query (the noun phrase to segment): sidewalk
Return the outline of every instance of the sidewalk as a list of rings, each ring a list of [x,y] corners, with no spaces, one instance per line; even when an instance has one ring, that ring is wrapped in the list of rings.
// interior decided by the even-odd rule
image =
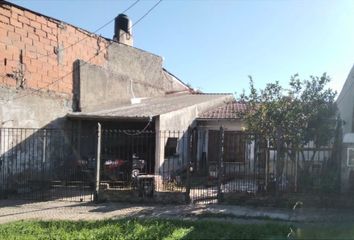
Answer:
[[[354,211],[342,209],[309,209],[301,208],[294,210],[290,209],[262,208],[257,208],[226,205],[149,205],[143,205],[120,203],[99,203],[101,204],[73,202],[55,201],[30,203],[21,201],[0,200],[0,224],[13,221],[29,219],[48,220],[98,220],[112,218],[135,217],[153,217],[168,218],[199,219],[203,218],[210,219],[244,220],[241,222],[272,220],[277,220],[289,222],[313,223],[354,222]]]

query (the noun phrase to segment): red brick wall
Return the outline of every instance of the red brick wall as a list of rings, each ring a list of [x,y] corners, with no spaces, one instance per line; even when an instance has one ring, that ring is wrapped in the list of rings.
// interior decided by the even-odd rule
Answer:
[[[61,23],[57,21],[5,3],[0,5],[0,86],[5,87],[18,87],[19,85],[14,74],[21,69],[24,75],[25,82],[24,89],[36,89],[53,91],[59,93],[72,94],[73,82],[72,74],[74,61],[80,59],[98,65],[102,65],[105,63],[107,54],[106,48],[108,41],[102,38],[70,25]],[[59,47],[64,48],[64,51],[60,51],[59,55],[55,53],[55,48]],[[23,63],[21,66],[20,59],[22,49]],[[75,43],[82,39],[79,43]],[[73,44],[74,46],[68,47]]]

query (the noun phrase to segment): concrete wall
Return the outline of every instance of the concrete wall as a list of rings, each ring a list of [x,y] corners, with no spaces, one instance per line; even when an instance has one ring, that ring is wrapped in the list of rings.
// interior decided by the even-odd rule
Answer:
[[[168,113],[160,115],[158,121],[156,121],[156,132],[158,133],[161,131],[181,131],[179,132],[187,131],[189,127],[194,127],[196,123],[195,124],[195,120],[199,115],[199,114],[205,111],[220,105],[225,102],[229,101],[233,97],[226,95],[219,98],[195,105],[182,109]],[[158,174],[160,169],[164,163],[164,149],[167,141],[167,137],[162,139],[160,135],[156,133],[156,148],[155,173]],[[177,161],[181,162],[182,158],[186,164],[188,161],[187,151],[183,151],[179,156],[179,160],[178,158]],[[180,134],[179,141],[187,141],[186,135]],[[185,145],[183,142],[178,143],[180,146]]]
[[[162,67],[162,58],[158,56],[139,49],[127,46],[122,44],[114,43],[108,47],[108,54],[107,65],[104,67],[97,66],[80,62],[79,80],[80,84],[79,100],[80,104],[79,108],[83,111],[88,111],[103,107],[111,103],[120,104],[130,103],[130,99],[135,97],[140,98],[163,96],[166,92],[179,91],[184,91],[188,88],[182,84],[164,71]]]
[[[354,99],[354,67],[353,67],[350,72],[344,85],[336,101],[341,118],[345,121],[345,122],[343,126],[343,134],[353,132],[353,121]]]
[[[236,119],[226,120],[221,119],[219,120],[198,120],[198,128],[204,128],[210,130],[219,130],[221,126],[225,131],[241,131],[245,129],[245,124],[240,120]]]
[[[46,93],[35,94],[31,91],[17,91],[13,89],[4,88],[0,88],[0,94],[1,98],[0,103],[0,127],[13,127],[28,128],[57,127],[65,123],[63,118],[70,109],[71,111],[71,101],[64,96],[53,95]]]

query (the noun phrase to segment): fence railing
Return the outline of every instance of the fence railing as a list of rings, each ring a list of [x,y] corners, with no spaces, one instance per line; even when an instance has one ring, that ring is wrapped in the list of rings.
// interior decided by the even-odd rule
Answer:
[[[90,199],[92,180],[91,178],[95,173],[88,159],[82,158],[80,152],[80,142],[86,142],[88,147],[88,139],[95,141],[91,133],[81,133],[80,135],[75,131],[71,130],[53,129],[29,129],[1,128],[0,133],[0,197],[14,197],[19,196],[26,199],[65,199],[82,201]]]
[[[152,196],[154,192],[174,192],[183,193],[192,201],[221,198],[226,194],[245,192],[254,194],[261,193],[274,194],[276,190],[283,192],[308,192],[335,191],[338,187],[335,174],[330,170],[339,169],[340,160],[333,157],[332,148],[315,148],[310,145],[300,149],[286,149],[283,159],[278,160],[276,150],[259,141],[253,136],[244,132],[217,130],[196,129],[185,131],[146,131],[111,129],[103,129],[101,141],[101,160],[100,185],[101,189],[122,190],[138,190],[143,195]],[[17,196],[25,196],[42,199],[91,199],[95,183],[97,133],[95,129],[27,129],[1,128],[0,133],[0,192],[2,197]]]

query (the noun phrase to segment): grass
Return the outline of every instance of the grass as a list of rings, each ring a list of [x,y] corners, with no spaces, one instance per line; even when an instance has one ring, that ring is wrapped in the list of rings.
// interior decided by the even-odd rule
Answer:
[[[304,226],[300,228],[292,227],[294,231],[293,235],[288,238],[290,225],[278,223],[252,224],[237,224],[228,222],[212,221],[206,221],[202,220],[196,221],[156,219],[120,219],[118,220],[90,221],[19,221],[6,224],[0,225],[0,239],[24,239],[28,240],[37,239],[105,239],[164,239],[168,240],[179,239],[354,239],[354,224],[321,226],[317,225]]]
[[[329,225],[315,226],[307,226],[295,230],[295,239],[317,239],[326,240],[339,239],[341,240],[354,239],[354,225],[353,223],[341,224],[339,225],[334,223],[334,224]]]
[[[280,224],[246,225],[228,223],[224,222],[168,220],[158,219],[121,219],[119,220],[89,221],[80,221],[76,222],[70,221],[21,221],[0,225],[0,239],[57,239],[148,239],[241,239],[285,239],[289,231],[289,226]]]

